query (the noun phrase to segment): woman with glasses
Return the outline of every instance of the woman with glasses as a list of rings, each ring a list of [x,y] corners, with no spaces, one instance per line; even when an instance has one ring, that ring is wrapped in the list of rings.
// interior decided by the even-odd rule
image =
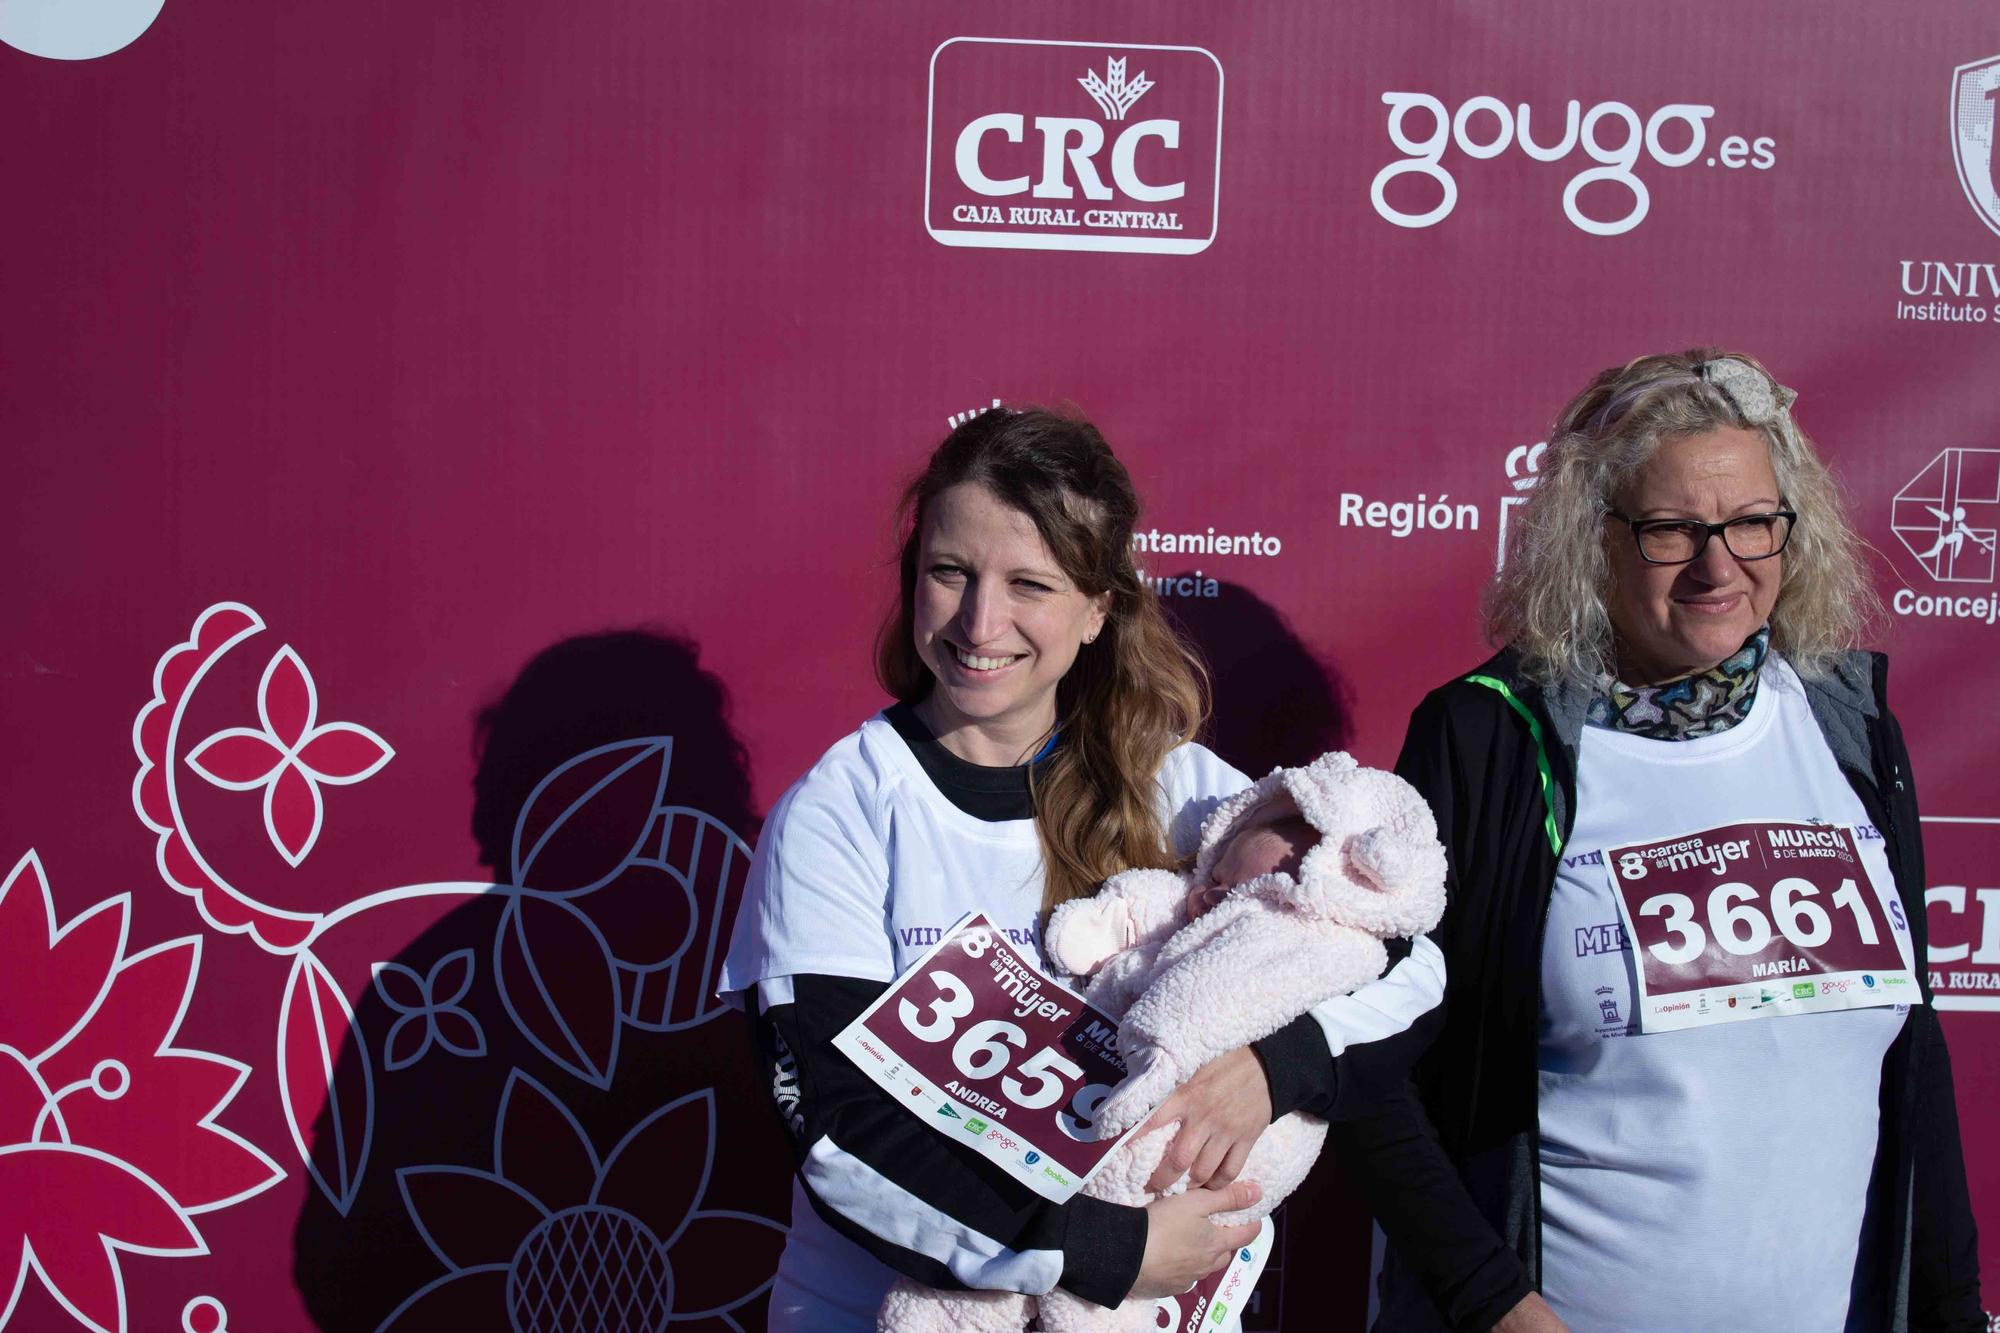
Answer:
[[[1415,711],[1397,770],[1433,804],[1451,864],[1450,905],[1434,937],[1448,959],[1446,1000],[1402,1040],[1416,1077],[1387,1113],[1332,1127],[1346,1164],[1364,1180],[1387,1241],[1378,1329],[1982,1329],[1976,1253],[1946,1046],[1927,993],[1921,834],[1907,753],[1885,697],[1885,660],[1853,648],[1875,601],[1829,473],[1791,417],[1792,394],[1749,357],[1701,350],[1646,357],[1599,374],[1560,414],[1537,488],[1519,515],[1485,609],[1498,656],[1430,694]]]

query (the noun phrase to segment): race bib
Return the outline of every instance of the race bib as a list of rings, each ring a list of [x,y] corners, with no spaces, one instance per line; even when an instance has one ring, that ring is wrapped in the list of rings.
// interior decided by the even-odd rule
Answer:
[[[1657,1032],[1795,1013],[1919,1002],[1920,992],[1903,953],[1907,927],[1900,902],[1878,892],[1865,867],[1852,828],[1837,825],[1765,821],[1724,826],[1667,839],[1606,850],[1605,859],[1621,918],[1637,960],[1640,1032]]]
[[[1178,1296],[1155,1301],[1154,1327],[1162,1333],[1239,1333],[1243,1315],[1273,1246],[1274,1224],[1268,1216],[1262,1220],[1258,1235],[1232,1255],[1229,1263]]]
[[[1119,1139],[1098,1140],[1092,1123],[1100,1105],[1126,1072],[1116,1048],[1117,1023],[1045,974],[1013,948],[985,914],[966,915],[896,979],[887,991],[834,1039],[835,1047],[935,1131],[969,1145],[1051,1201],[1066,1202],[1087,1182]]]

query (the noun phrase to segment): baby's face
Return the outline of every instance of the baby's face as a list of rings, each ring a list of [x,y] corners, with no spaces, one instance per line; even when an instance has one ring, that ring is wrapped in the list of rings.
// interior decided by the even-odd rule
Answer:
[[[1188,899],[1188,915],[1191,920],[1215,905],[1232,888],[1263,875],[1281,872],[1297,876],[1305,852],[1317,841],[1317,834],[1302,820],[1294,819],[1247,829],[1227,840],[1212,865],[1206,883],[1195,886]]]
[[[1232,837],[1215,860],[1210,876],[1213,886],[1227,890],[1264,874],[1281,872],[1296,875],[1308,844],[1298,840],[1276,825],[1262,825]]]

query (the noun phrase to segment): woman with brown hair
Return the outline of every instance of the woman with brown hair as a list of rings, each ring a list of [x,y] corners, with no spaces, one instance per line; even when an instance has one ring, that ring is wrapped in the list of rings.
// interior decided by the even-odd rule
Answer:
[[[1051,412],[996,410],[957,427],[906,493],[899,602],[878,643],[878,674],[896,702],[834,745],[781,800],[762,834],[722,984],[756,1015],[758,1050],[799,1159],[792,1230],[772,1293],[772,1329],[872,1329],[882,1297],[899,1273],[932,1286],[1045,1293],[1058,1285],[1097,1304],[1179,1292],[1221,1264],[1255,1227],[1216,1227],[1207,1217],[1254,1203],[1254,1186],[1233,1179],[1250,1144],[1275,1116],[1309,1104],[1330,1082],[1332,1039],[1310,1018],[1200,1070],[1158,1113],[1184,1122],[1169,1159],[1191,1188],[1140,1210],[1078,1196],[1058,1206],[918,1121],[831,1047],[831,1040],[965,912],[981,910],[1038,961],[1046,912],[1125,868],[1169,866],[1193,846],[1203,816],[1248,780],[1191,739],[1205,716],[1201,668],[1171,629],[1131,560],[1131,534],[1139,507],[1127,473],[1090,423]]]

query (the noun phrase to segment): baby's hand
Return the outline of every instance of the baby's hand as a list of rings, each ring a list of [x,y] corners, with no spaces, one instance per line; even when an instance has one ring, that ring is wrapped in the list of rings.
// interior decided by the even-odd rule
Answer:
[[[1186,919],[1191,922],[1203,915],[1222,901],[1227,895],[1228,889],[1214,885],[1198,885],[1189,891],[1186,901]]]

